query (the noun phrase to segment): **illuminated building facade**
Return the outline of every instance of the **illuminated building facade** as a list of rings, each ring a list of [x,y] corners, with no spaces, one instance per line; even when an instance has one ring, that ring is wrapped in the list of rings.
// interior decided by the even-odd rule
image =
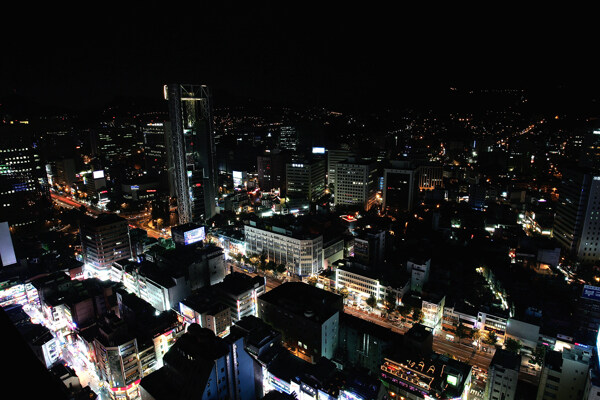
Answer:
[[[168,155],[168,167],[171,195],[177,197],[179,223],[200,222],[212,218],[216,212],[217,175],[216,160],[216,151],[212,119],[211,96],[208,87],[204,85],[170,84],[164,86],[164,94],[169,103],[170,122],[166,126],[166,147]]]
[[[235,272],[226,275],[222,282],[215,285],[211,288],[219,301],[229,307],[231,314],[231,321],[236,322],[246,316],[257,316],[257,298],[265,292],[266,284],[266,279],[260,276],[252,277],[242,273]]]
[[[402,361],[396,361],[392,359],[386,358],[381,366],[380,378],[387,392],[389,398],[429,399],[433,398],[440,399],[466,399],[471,385],[471,366],[467,364],[433,352],[430,356],[421,357],[417,356],[401,357]]]
[[[561,186],[559,190],[559,199],[556,209],[553,231],[553,235],[564,250],[569,254],[585,264],[595,263],[600,257],[600,242],[598,238],[600,234],[600,176],[596,176],[589,170],[578,168],[564,170]]]
[[[268,259],[280,264],[285,264],[291,273],[302,277],[312,275],[320,272],[323,268],[323,235],[300,235],[296,234],[290,230],[279,228],[274,226],[269,228],[256,226],[252,221],[250,225],[245,225],[244,229],[247,254],[258,255],[265,252]]]
[[[327,184],[330,190],[335,194],[336,174],[336,167],[338,162],[343,161],[350,157],[355,156],[350,150],[340,149],[329,149],[327,153]]]
[[[326,182],[326,174],[325,172],[326,164],[324,159],[314,158],[310,160],[292,162],[286,164],[286,196],[291,199],[303,199],[311,201],[316,201],[324,195]]]
[[[438,187],[443,187],[443,167],[440,165],[420,165],[418,168],[418,188],[421,190],[432,190]]]
[[[408,292],[409,286],[409,282],[407,281],[399,285],[393,285],[401,287],[391,287],[388,283],[383,281],[380,274],[375,273],[370,270],[347,265],[336,268],[335,275],[336,283],[336,287],[340,289],[345,287],[350,291],[358,294],[366,300],[371,296],[375,297],[380,302],[384,301],[388,296],[392,296],[396,299],[400,299]]]
[[[334,204],[337,206],[343,206],[358,205],[368,212],[375,204],[377,189],[377,168],[376,163],[368,160],[360,160],[353,158],[337,162],[335,169],[336,171]]]
[[[291,126],[281,126],[280,128],[279,147],[282,149],[293,151],[297,150],[299,146],[299,139],[298,134],[295,127]]]
[[[86,273],[104,279],[109,279],[111,265],[115,262],[122,260],[128,260],[131,256],[131,251],[127,220],[114,214],[101,214],[97,218],[87,217],[81,219],[80,226],[80,236],[82,247],[84,266]]]
[[[152,120],[142,123],[142,132],[144,140],[144,153],[146,169],[155,171],[160,173],[166,171],[167,153],[165,143],[165,124],[163,121],[155,120],[153,117]]]
[[[28,127],[14,126],[0,128],[0,221],[6,221],[12,229],[17,229],[30,227],[45,220],[45,213],[50,207],[50,200],[47,176],[35,141]]]

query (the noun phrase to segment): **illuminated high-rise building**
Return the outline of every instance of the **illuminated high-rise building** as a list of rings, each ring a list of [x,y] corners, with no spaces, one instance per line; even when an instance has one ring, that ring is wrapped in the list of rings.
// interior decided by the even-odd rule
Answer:
[[[209,219],[215,215],[216,197],[216,152],[212,119],[211,104],[211,99],[208,87],[204,85],[176,84],[164,85],[164,96],[169,102],[170,123],[165,126],[169,179],[171,195],[177,198],[179,223],[200,222]]]
[[[363,159],[349,158],[336,163],[335,193],[334,202],[335,206],[347,206],[354,205],[361,206],[367,211],[371,209],[375,204],[378,180],[377,179],[377,164],[371,160]]]
[[[553,230],[553,236],[568,254],[584,264],[594,264],[600,257],[600,245],[598,240],[600,229],[598,222],[600,218],[600,176],[592,170],[583,168],[564,168],[561,185],[559,191],[559,199],[556,209]]]
[[[92,276],[96,276],[102,279],[107,279],[110,273],[110,269],[113,263],[122,260],[128,260],[131,256],[131,249],[128,224],[127,220],[115,214],[101,214],[97,218],[87,217],[82,218],[80,222],[80,236],[85,269],[86,273]]]
[[[279,147],[283,149],[292,151],[293,152],[297,150],[299,146],[299,139],[298,134],[295,127],[291,126],[281,126],[280,130]]]
[[[28,125],[9,125],[0,128],[0,221],[6,221],[12,230],[25,230],[45,221],[46,213],[50,208],[50,199],[47,176],[32,131]]]

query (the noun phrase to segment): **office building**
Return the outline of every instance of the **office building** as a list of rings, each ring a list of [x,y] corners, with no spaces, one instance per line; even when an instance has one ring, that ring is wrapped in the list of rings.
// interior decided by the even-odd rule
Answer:
[[[576,346],[572,348],[563,348],[562,352],[551,350],[547,351],[541,373],[536,400],[562,399],[582,399],[584,393],[589,372],[592,360],[591,361],[592,354],[591,349],[586,346]]]
[[[310,160],[298,161],[286,164],[286,196],[291,199],[302,199],[314,202],[321,198],[325,194],[326,176],[325,171],[326,165],[324,159],[311,158]]]
[[[345,160],[337,162],[335,166],[336,171],[334,203],[335,206],[359,206],[366,211],[370,210],[376,203],[376,196],[378,188],[377,175],[377,167],[376,163],[370,160],[362,160],[354,158],[349,158]]]
[[[169,101],[169,110],[170,122],[166,126],[166,146],[168,157],[168,169],[171,196],[177,197],[177,207],[180,224],[205,221],[213,217],[216,211],[217,178],[216,151],[212,124],[211,97],[208,87],[204,85],[170,84],[164,86],[165,99]]]
[[[596,262],[600,257],[600,245],[598,239],[600,232],[600,198],[600,176],[596,176],[591,170],[579,168],[564,169],[562,181],[559,191],[559,199],[556,209],[556,214],[554,222],[553,235],[564,250],[571,256],[576,257],[581,263],[588,264]]]
[[[228,399],[255,400],[255,386],[252,359],[244,348],[244,337],[217,338],[211,330],[193,324],[188,327],[187,332],[179,338],[165,355],[163,367],[142,379],[141,384],[141,399],[146,400],[189,399],[201,398],[207,400]]]
[[[298,149],[299,145],[299,137],[295,127],[291,126],[280,126],[279,146],[280,148],[294,152]]]
[[[585,389],[584,394],[583,400],[600,400],[600,370],[599,361],[598,357],[593,357],[592,366],[589,371]]]
[[[105,199],[108,197],[107,192],[108,194],[105,172],[103,169],[97,169],[99,170],[89,171],[84,174],[83,180],[84,180],[85,191],[89,199]]]
[[[145,166],[147,170],[153,170],[159,173],[166,171],[167,161],[167,152],[165,142],[165,122],[157,118],[143,118],[146,120],[141,123],[141,127],[144,141],[144,150]]]
[[[336,171],[336,167],[338,162],[343,161],[349,158],[354,156],[354,153],[349,150],[341,149],[329,149],[327,153],[327,185],[331,192],[335,194]]]
[[[82,218],[80,224],[80,238],[82,246],[83,259],[84,263],[84,270],[86,274],[104,279],[109,279],[111,265],[115,262],[131,258],[131,249],[128,229],[129,229],[127,220],[114,214],[101,214],[97,218],[87,217]]]
[[[139,350],[137,339],[130,334],[124,321],[119,319],[116,315],[107,315],[102,319],[98,321],[98,334],[92,342],[95,358],[94,358],[100,379],[107,383],[112,392],[126,399],[134,399],[139,397],[138,385],[142,375],[142,367],[139,358],[140,348]]]
[[[422,292],[424,284],[428,282],[430,269],[430,265],[431,259],[419,259],[413,258],[407,261],[407,270],[411,275],[411,290],[417,292]]]
[[[443,188],[443,165],[424,164],[419,166],[417,170],[418,172],[418,186],[419,190],[433,190],[436,188]]]
[[[264,383],[268,381],[268,366],[277,355],[286,351],[281,345],[281,334],[273,329],[266,323],[257,317],[253,316],[246,316],[232,325],[231,330],[235,336],[244,336],[244,347],[246,351],[253,359],[253,363],[255,386],[255,394],[257,399],[261,398],[265,395]]]
[[[489,400],[514,400],[515,396],[519,373],[521,362],[521,356],[503,349],[499,348],[495,352],[488,370],[488,377],[484,394],[484,399]]]
[[[296,356],[313,363],[321,357],[333,358],[337,347],[339,328],[339,315],[343,310],[343,300],[341,296],[303,283],[295,282],[287,282],[258,297],[258,303],[259,317],[275,329],[282,333],[282,341],[293,351]]]
[[[65,191],[73,185],[76,181],[76,171],[75,160],[72,158],[64,158],[55,161],[56,175],[55,175],[53,183],[65,187]]]
[[[179,322],[180,316],[173,310],[157,313],[156,308],[134,294],[128,292],[122,288],[117,288],[116,293],[117,304],[116,315],[127,324],[128,328],[136,339],[141,352],[139,357],[142,362],[142,372],[144,376],[161,367],[164,355],[175,342],[184,332],[184,325]]]
[[[372,296],[380,302],[384,302],[389,298],[394,298],[397,302],[409,291],[409,280],[404,280],[392,279],[382,272],[376,272],[358,264],[357,266],[347,261],[346,265],[340,266],[335,270],[335,284],[337,289],[347,288],[350,292],[361,296],[364,301]]]
[[[223,280],[225,276],[225,268],[223,251],[220,247],[210,244],[203,247],[187,246],[164,251],[151,249],[146,255],[146,259],[156,263],[160,269],[179,276],[185,276],[187,286],[192,291],[207,286],[215,285]]]
[[[226,275],[222,282],[215,285],[211,288],[219,302],[226,305],[230,309],[232,322],[236,322],[246,316],[257,316],[257,298],[265,292],[266,284],[266,279],[260,276],[252,277],[242,273],[235,272]]]
[[[383,208],[392,212],[396,212],[411,211],[416,201],[417,177],[417,170],[411,161],[390,161],[389,165],[385,167],[383,176],[384,180],[383,187]]]
[[[286,181],[286,156],[281,150],[277,149],[267,150],[264,154],[257,157],[257,162],[258,184],[262,191],[268,191],[275,190],[280,192],[285,191]]]
[[[232,324],[230,307],[220,302],[216,301],[215,296],[209,291],[201,291],[185,298],[184,300],[179,303],[179,313],[183,316],[186,326],[194,323],[199,325],[200,327],[210,329],[217,337],[224,337],[228,335]]]
[[[113,264],[111,272],[111,279],[115,281],[123,284],[126,290],[151,304],[154,308],[160,312],[176,308],[180,301],[190,294],[191,292],[184,274],[177,270],[160,269],[155,263],[145,260],[140,262],[126,261],[120,261]]]
[[[589,285],[584,285],[580,296],[576,299],[575,318],[576,324],[575,338],[578,342],[592,345],[596,344],[596,340],[598,335],[598,328],[600,325],[600,287]]]
[[[51,206],[47,176],[39,154],[38,147],[30,130],[26,126],[0,125],[0,221],[6,221],[13,231],[25,230],[44,222]]]
[[[402,338],[400,334],[396,333],[391,330],[365,320],[343,312],[340,316],[340,324],[338,346],[336,357],[333,361],[342,365],[346,368],[351,367],[367,369],[371,374],[378,374],[381,366],[384,361],[385,356],[392,354],[396,344],[401,342]]]
[[[264,252],[267,258],[279,264],[285,264],[290,273],[301,277],[309,276],[320,272],[323,268],[323,236],[304,232],[295,231],[289,228],[282,228],[272,225],[268,225],[264,223],[260,224],[250,220],[250,224],[244,226],[244,230],[247,253],[251,255],[260,255]]]
[[[354,229],[354,239],[353,250],[354,260],[364,265],[376,268],[381,267],[381,266],[385,259],[386,243],[386,230],[373,228]]]
[[[421,310],[423,314],[423,319],[422,324],[427,327],[431,328],[434,334],[440,330],[442,326],[443,317],[445,305],[445,296],[431,293],[423,297],[422,296]]]

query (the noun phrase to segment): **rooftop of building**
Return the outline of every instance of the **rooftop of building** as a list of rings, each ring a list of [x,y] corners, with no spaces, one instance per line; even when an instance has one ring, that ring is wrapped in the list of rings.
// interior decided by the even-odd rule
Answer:
[[[463,394],[468,377],[470,376],[472,367],[468,364],[437,353],[431,353],[427,355],[410,353],[400,354],[391,359],[386,358],[384,363],[381,368],[384,374],[391,374],[403,381],[413,385],[421,390],[428,392],[430,396],[442,399],[451,399],[460,397]]]
[[[507,350],[499,348],[495,352],[490,365],[499,366],[508,369],[519,371],[521,363],[521,356]]]
[[[344,326],[348,328],[354,329],[362,333],[365,333],[372,337],[378,338],[380,340],[388,341],[400,344],[403,339],[403,335],[402,335],[382,326],[373,323],[367,320],[352,315],[347,313],[340,313],[340,326]]]
[[[213,290],[222,292],[236,296],[238,296],[249,291],[265,285],[266,281],[264,277],[258,276],[252,277],[243,273],[233,272],[227,275],[226,275],[223,281],[213,286]]]
[[[200,228],[202,225],[195,223],[191,222],[189,223],[188,223],[171,227],[171,232],[183,233],[194,229]]]
[[[109,281],[105,281],[95,278],[91,278],[84,280],[71,280],[55,285],[48,285],[44,287],[44,301],[51,306],[57,306],[63,304],[72,305],[103,294],[105,289],[110,289],[119,287],[120,283]]]
[[[340,261],[337,265],[337,269],[355,274],[375,280],[378,280],[382,286],[390,286],[396,288],[404,287],[406,283],[411,279],[405,269],[395,268],[392,266],[388,266],[385,268],[376,269],[362,264],[352,257]]]
[[[154,307],[144,300],[131,293],[126,292],[124,289],[118,289],[117,294],[120,299],[120,311],[125,315],[122,315],[128,325],[134,329],[138,338],[145,338],[154,336],[165,332],[178,324],[177,314],[173,311],[169,310],[158,313]]]
[[[563,357],[561,352],[553,350],[546,351],[544,362],[544,366],[552,370],[557,372],[561,371],[562,366],[563,362]]]
[[[93,228],[97,228],[112,224],[118,223],[122,223],[126,224],[127,220],[113,213],[101,213],[97,217],[83,216],[80,225],[83,227]]]
[[[207,314],[213,315],[219,312],[230,308],[222,303],[218,302],[215,298],[214,292],[205,288],[208,290],[201,290],[185,298],[181,303],[195,311],[200,314],[209,313]]]
[[[232,333],[246,337],[246,347],[254,347],[258,349],[280,336],[282,335],[271,328],[272,327],[259,318],[251,315],[244,317],[231,326],[231,333]]]
[[[345,159],[338,162],[337,165],[343,164],[344,165],[372,165],[376,163],[376,160],[370,158],[354,157],[350,156]]]
[[[283,308],[292,313],[303,318],[309,318],[319,322],[323,322],[333,316],[337,312],[339,312],[343,310],[342,297],[338,295],[304,283],[296,282],[287,282],[261,295],[258,299],[259,303],[264,302]]]
[[[54,339],[54,337],[50,330],[44,326],[39,324],[28,323],[26,324],[21,324],[17,326],[19,332],[28,343],[34,346],[41,346],[50,341]]]
[[[409,338],[414,341],[419,342],[423,342],[432,336],[432,332],[430,328],[420,324],[413,324],[411,328],[406,332],[404,334],[405,337]]]
[[[291,394],[280,392],[276,390],[272,390],[266,394],[265,395],[261,400],[296,400],[296,397]]]

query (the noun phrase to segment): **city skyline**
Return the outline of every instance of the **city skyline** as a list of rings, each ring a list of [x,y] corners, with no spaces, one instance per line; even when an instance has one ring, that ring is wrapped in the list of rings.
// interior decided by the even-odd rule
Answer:
[[[5,334],[7,383],[26,378],[35,385],[18,387],[20,397],[113,400],[229,399],[426,400],[600,400],[600,75],[594,62],[596,13],[580,8],[470,7],[424,5],[422,10],[373,4],[220,4],[92,5],[90,10],[44,6],[7,5],[0,31],[4,38],[0,69],[0,328]]]

